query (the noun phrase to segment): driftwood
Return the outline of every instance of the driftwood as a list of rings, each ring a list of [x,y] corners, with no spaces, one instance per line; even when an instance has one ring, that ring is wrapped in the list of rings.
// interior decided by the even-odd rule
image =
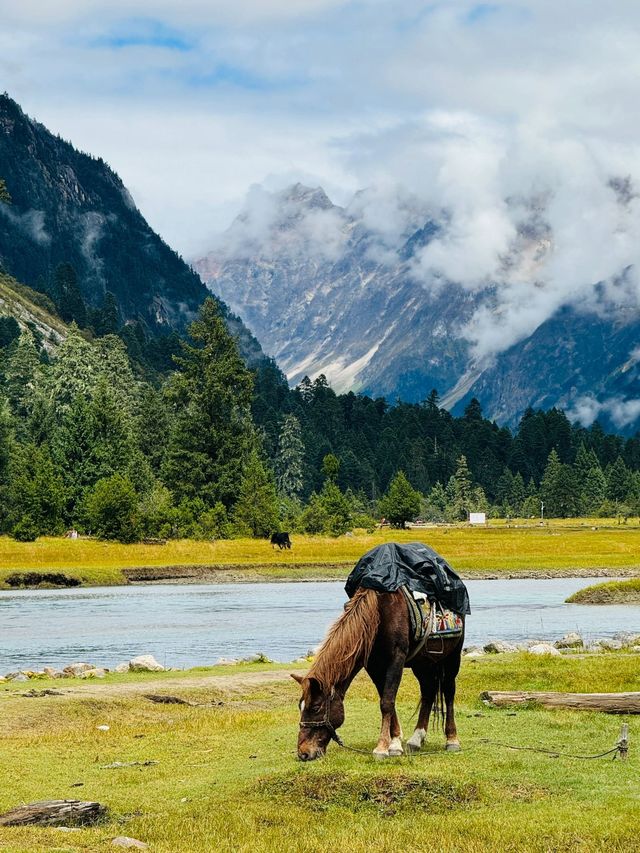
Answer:
[[[14,808],[0,816],[0,826],[48,825],[53,826],[76,826],[94,824],[106,814],[106,807],[97,802],[93,802],[74,800],[50,800],[36,802]]]
[[[612,693],[571,693],[549,692],[503,691],[487,691],[482,693],[480,698],[486,703],[498,707],[520,705],[531,703],[552,708],[598,711],[617,714],[640,714],[640,692]]]

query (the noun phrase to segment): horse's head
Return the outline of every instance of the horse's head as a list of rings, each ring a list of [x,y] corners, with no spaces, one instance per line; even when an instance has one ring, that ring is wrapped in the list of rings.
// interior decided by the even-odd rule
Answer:
[[[297,750],[298,758],[304,761],[309,761],[323,756],[330,741],[337,738],[336,731],[344,722],[344,712],[343,697],[337,690],[324,691],[318,680],[312,677],[301,677],[292,673],[292,678],[298,682],[302,689],[302,696],[299,704],[301,713]]]

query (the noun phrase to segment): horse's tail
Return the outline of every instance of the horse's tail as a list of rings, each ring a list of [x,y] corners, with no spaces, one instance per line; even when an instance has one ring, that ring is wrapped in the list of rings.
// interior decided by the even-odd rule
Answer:
[[[433,701],[431,713],[434,728],[438,724],[444,732],[445,721],[445,697],[444,693],[445,675],[445,671],[444,660],[436,666],[436,690]]]

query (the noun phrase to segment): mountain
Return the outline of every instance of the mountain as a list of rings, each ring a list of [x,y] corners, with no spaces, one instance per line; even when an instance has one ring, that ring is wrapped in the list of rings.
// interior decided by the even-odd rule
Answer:
[[[15,338],[21,329],[29,328],[37,340],[48,353],[53,353],[66,337],[68,332],[67,326],[57,314],[51,300],[46,296],[20,284],[11,277],[0,272],[0,330],[14,326],[15,331],[10,337]],[[0,347],[7,343],[0,333]]]
[[[528,407],[561,407],[588,423],[596,417],[617,431],[629,432],[638,428],[640,412],[640,316],[623,304],[589,312],[582,306],[563,306],[511,346],[479,357],[465,331],[482,312],[499,321],[501,308],[492,283],[474,289],[443,280],[425,282],[420,267],[422,253],[448,226],[446,211],[426,211],[409,198],[390,209],[366,192],[358,193],[345,208],[332,203],[323,190],[298,184],[276,194],[258,193],[222,237],[215,249],[193,264],[208,285],[238,313],[295,385],[306,374],[313,377],[323,372],[337,391],[353,390],[408,401],[421,401],[436,387],[447,407],[459,413],[473,396],[478,397],[487,416],[513,426]],[[536,265],[551,244],[537,209],[532,209],[518,236],[518,256],[507,259],[535,275]]]
[[[121,321],[125,323],[139,322],[148,336],[161,336],[173,331],[181,332],[193,318],[208,292],[197,274],[148,225],[121,180],[103,160],[81,152],[26,115],[17,103],[5,94],[0,96],[0,177],[6,186],[10,201],[0,202],[0,265],[4,271],[37,291],[52,293],[56,270],[61,263],[73,265],[82,297],[89,309],[100,309],[108,293],[114,295]],[[239,336],[244,355],[251,363],[262,358],[260,346],[238,319],[222,304],[221,309],[231,330]]]

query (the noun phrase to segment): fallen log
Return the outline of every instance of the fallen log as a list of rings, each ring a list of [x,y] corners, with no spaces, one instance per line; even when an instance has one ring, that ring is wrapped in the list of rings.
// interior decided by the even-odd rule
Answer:
[[[16,807],[0,816],[0,826],[16,826],[37,825],[60,826],[77,826],[94,824],[106,814],[106,807],[97,802],[70,800],[52,800],[48,801],[41,801]]]
[[[500,707],[517,705],[534,704],[549,708],[572,709],[578,710],[597,711],[616,714],[640,714],[640,692],[612,693],[570,693],[548,692],[504,691],[484,691],[480,697],[485,704]]]

